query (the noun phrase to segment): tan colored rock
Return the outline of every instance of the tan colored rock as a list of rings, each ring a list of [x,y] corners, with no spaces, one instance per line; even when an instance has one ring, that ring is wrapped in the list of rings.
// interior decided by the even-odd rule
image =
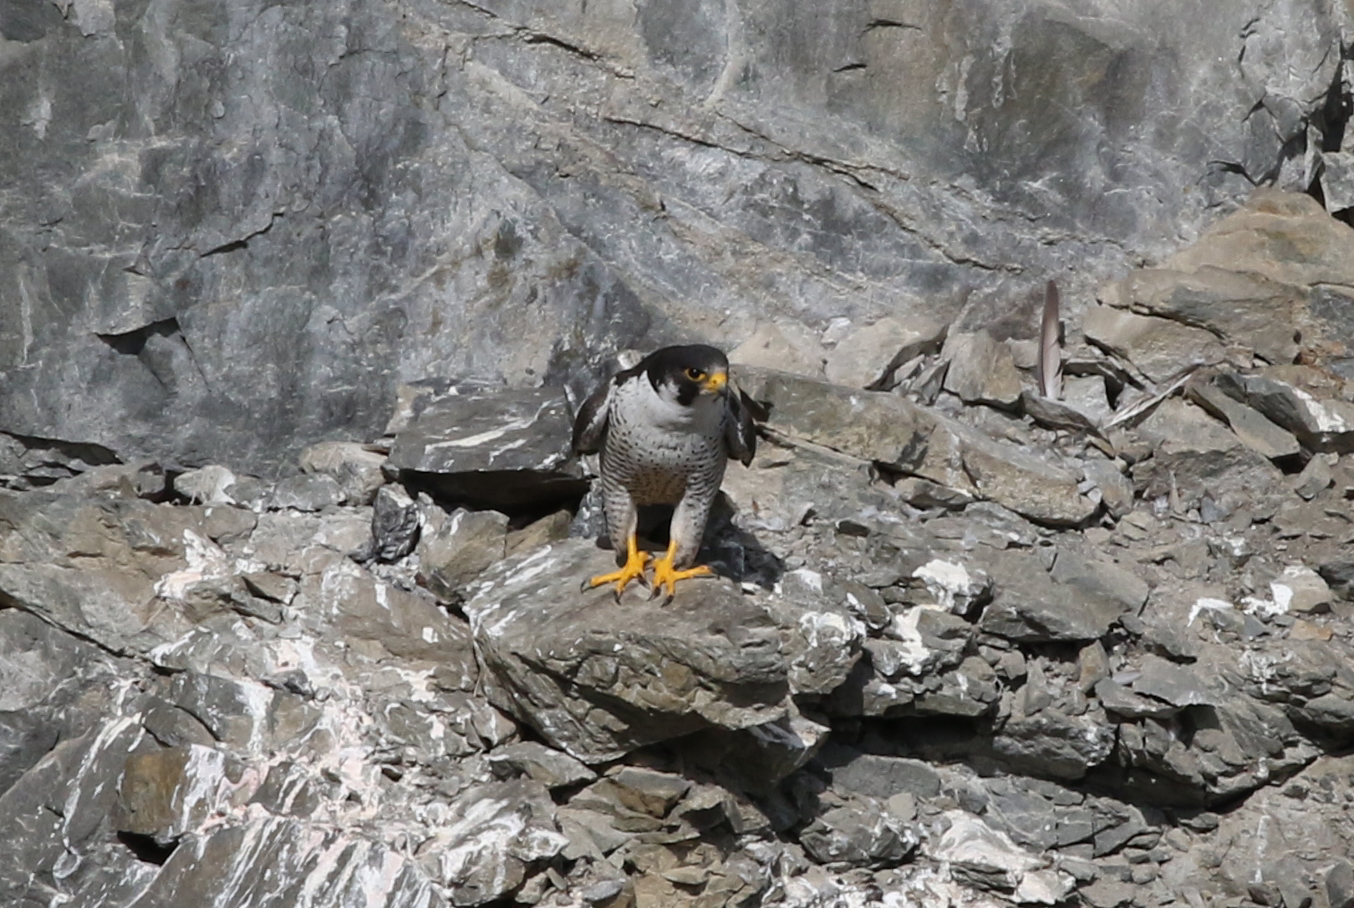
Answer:
[[[257,786],[257,779],[250,785],[241,785],[244,767],[238,760],[215,748],[191,746],[160,749],[129,756],[120,778],[117,828],[121,831],[150,836],[162,844],[173,842],[186,832],[196,830],[214,813],[245,802]]]
[[[1218,364],[1225,359],[1225,351],[1214,335],[1200,328],[1195,328],[1164,318],[1144,316],[1106,306],[1089,308],[1083,316],[1082,327],[1088,340],[1130,362],[1155,383],[1163,383],[1190,366]]]
[[[366,446],[352,442],[323,442],[305,448],[300,454],[299,465],[303,472],[325,474],[333,477],[339,484],[349,504],[360,505],[371,504],[378,489],[386,482],[382,469],[387,457],[383,454],[369,450]]]
[[[1014,406],[1021,394],[1021,380],[1010,349],[1003,343],[996,340],[985,329],[970,333],[951,335],[946,343],[942,354],[950,363],[943,386],[968,403],[983,403],[1008,408]]]
[[[817,378],[823,378],[825,354],[817,338],[800,325],[768,323],[760,326],[750,336],[731,351],[728,357],[731,364],[773,368]]]
[[[1348,355],[1354,344],[1354,293],[1341,289],[1354,287],[1354,230],[1327,214],[1311,196],[1270,189],[1258,189],[1243,208],[1216,223],[1194,244],[1167,260],[1162,267],[1137,271],[1103,289],[1099,295],[1105,304],[1143,314],[1160,316],[1208,330],[1224,343],[1244,346],[1272,364],[1291,363],[1301,350],[1313,358]]]
[[[830,382],[847,386],[863,388],[874,386],[889,375],[897,366],[919,354],[938,350],[945,336],[946,326],[925,317],[911,318],[905,323],[889,316],[872,324],[857,327],[846,334],[826,356],[825,375]]]
[[[1097,506],[1078,491],[1079,477],[1052,458],[992,438],[973,428],[916,405],[899,395],[850,389],[771,370],[744,369],[739,380],[753,397],[772,403],[770,429],[865,460],[878,462],[968,495],[987,498],[1031,519],[1061,525],[1080,523],[1094,512]]]
[[[1165,266],[1190,272],[1210,267],[1263,276],[1279,283],[1297,286],[1324,284],[1354,287],[1354,229],[1330,216],[1312,196],[1267,188],[1258,189],[1241,209],[1211,226],[1194,244],[1171,257]]]

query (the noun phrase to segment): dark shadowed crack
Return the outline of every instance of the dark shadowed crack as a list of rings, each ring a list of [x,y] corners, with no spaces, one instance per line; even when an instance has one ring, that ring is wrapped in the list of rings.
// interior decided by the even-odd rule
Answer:
[[[921,26],[916,24],[890,19],[880,18],[869,21],[866,25],[863,31],[867,32],[884,29],[899,29],[919,31],[923,30]]]
[[[266,234],[270,231],[276,222],[284,216],[283,212],[275,211],[270,216],[269,224],[239,239],[232,240],[201,253],[200,257],[204,258],[215,255],[247,249],[250,241],[256,237]]]

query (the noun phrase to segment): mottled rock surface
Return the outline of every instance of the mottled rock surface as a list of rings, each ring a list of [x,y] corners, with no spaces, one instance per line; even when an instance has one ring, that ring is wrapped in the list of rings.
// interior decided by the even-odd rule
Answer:
[[[1346,197],[1339,47],[1350,25],[1342,5],[1118,6],[989,3],[885,13],[862,1],[791,10],[773,4],[669,9],[393,2],[358,9],[328,2],[276,7],[238,0],[163,15],[129,2],[6,6],[0,166],[13,188],[0,207],[1,429],[26,439],[56,439],[195,467],[215,460],[255,474],[273,473],[310,441],[379,434],[403,383],[470,378],[530,387],[545,378],[591,379],[609,354],[644,340],[716,334],[736,345],[778,319],[818,334],[832,317],[868,323],[921,315],[971,331],[1021,308],[1021,290],[1076,265],[1069,300],[1143,259],[1160,260],[1261,183],[1302,190],[1328,180],[1332,210]],[[1342,296],[1320,254],[1304,252],[1296,271],[1327,289],[1311,296],[1313,314]],[[1217,237],[1233,253],[1266,250],[1260,230]],[[1294,304],[1284,274],[1255,273],[1273,303]],[[1308,217],[1290,205],[1261,213],[1264,219]],[[1202,259],[1167,264],[1187,274],[1208,270]],[[1256,340],[1269,357],[1292,339]]]
[[[1354,378],[1350,12],[1343,4],[832,4],[174,3],[0,1],[0,814],[0,901],[26,906],[701,908],[1034,905],[1347,908],[1353,903],[1354,592]],[[678,340],[728,349],[742,387],[771,407],[754,462],[731,466],[700,555],[718,576],[683,582],[670,604],[578,586],[608,568],[588,461],[567,450],[574,407],[617,362]],[[1050,278],[1065,301],[1041,342],[1040,312]],[[1061,393],[1043,393],[1040,350],[1062,363]]]
[[[506,560],[475,584],[473,597],[464,605],[487,673],[485,680],[491,700],[534,728],[548,742],[591,764],[612,760],[640,746],[710,728],[745,729],[770,723],[785,715],[789,688],[780,638],[769,615],[729,583],[718,579],[683,584],[672,602],[664,606],[638,587],[617,603],[609,586],[578,593],[579,583],[610,568],[611,555],[582,540],[573,540]]]

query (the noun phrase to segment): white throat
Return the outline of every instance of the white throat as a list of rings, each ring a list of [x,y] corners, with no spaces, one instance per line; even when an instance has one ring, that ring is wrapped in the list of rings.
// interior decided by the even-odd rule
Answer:
[[[717,434],[721,427],[724,405],[724,400],[720,396],[704,393],[698,394],[689,406],[682,405],[677,399],[676,389],[663,383],[656,391],[649,379],[645,377],[636,383],[640,386],[640,398],[652,423],[656,426],[664,429],[706,435]]]

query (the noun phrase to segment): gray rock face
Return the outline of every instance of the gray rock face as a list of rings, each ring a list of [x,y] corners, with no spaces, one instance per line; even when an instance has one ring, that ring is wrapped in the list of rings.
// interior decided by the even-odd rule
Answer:
[[[1350,173],[1349,10],[1339,4],[954,4],[889,10],[873,4],[386,5],[75,2],[0,5],[0,893],[21,906],[594,906],[652,908],[916,904],[1349,906],[1354,695],[1349,602],[1354,269]],[[728,577],[687,583],[671,606],[575,590],[611,557],[565,535],[589,524],[583,467],[567,454],[571,404],[625,351],[696,339],[734,350],[750,391],[773,406],[756,461],[733,469],[703,556]],[[1062,400],[1034,395],[1040,286],[1062,285]]]
[[[709,728],[745,729],[769,723],[786,714],[787,670],[775,625],[764,611],[723,580],[684,583],[668,607],[637,599],[643,591],[631,591],[619,605],[606,587],[578,594],[579,581],[608,569],[612,558],[584,540],[571,540],[508,559],[481,579],[466,605],[492,700],[536,729],[547,741],[589,764],[611,760],[641,746]]]
[[[0,159],[19,190],[5,205],[5,429],[30,436],[69,438],[196,463],[208,456],[259,472],[294,446],[341,429],[358,436],[379,431],[400,381],[440,373],[528,383],[548,373],[577,372],[653,328],[696,327],[735,308],[731,332],[746,336],[761,313],[785,312],[800,320],[921,313],[964,281],[993,306],[1010,299],[1002,275],[1074,261],[1094,281],[1139,256],[1156,257],[1258,181],[1305,187],[1313,177],[1301,148],[1322,146],[1320,110],[1335,74],[1342,14],[1337,8],[1236,8],[1223,15],[1164,16],[1150,4],[1069,17],[1037,5],[922,11],[902,25],[872,27],[878,12],[856,3],[835,10],[830,29],[817,16],[755,6],[717,15],[701,7],[679,14],[399,5],[398,13],[317,5],[267,12],[237,3],[178,28],[145,12],[109,5],[7,17],[6,38],[16,49],[0,107],[9,119]],[[1150,87],[1172,102],[1105,104],[1118,91],[1142,100]],[[268,375],[268,394],[246,392],[258,374]],[[72,380],[87,385],[79,401],[64,393]]]

